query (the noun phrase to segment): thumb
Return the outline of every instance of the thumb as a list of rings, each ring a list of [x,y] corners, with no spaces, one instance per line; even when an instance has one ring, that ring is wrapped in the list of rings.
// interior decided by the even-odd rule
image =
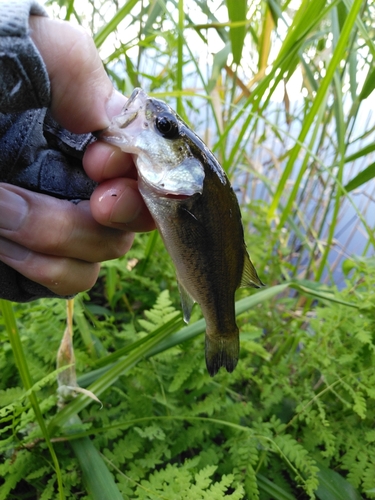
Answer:
[[[62,126],[74,133],[84,133],[105,128],[110,124],[109,118],[120,111],[126,100],[124,96],[115,91],[105,71],[94,43],[89,34],[82,28],[75,27],[67,22],[55,20],[38,16],[30,16],[31,36],[41,55],[46,65],[51,84],[51,110],[54,117]]]

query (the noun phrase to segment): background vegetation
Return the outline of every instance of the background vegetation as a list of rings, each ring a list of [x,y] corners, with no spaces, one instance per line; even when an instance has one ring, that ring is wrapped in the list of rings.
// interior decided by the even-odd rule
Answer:
[[[56,300],[42,300],[24,305],[1,302],[0,333],[0,499],[222,499],[375,499],[375,362],[374,156],[375,6],[371,0],[229,0],[225,1],[175,0],[52,0],[47,3],[51,15],[81,24],[91,30],[107,70],[120,90],[128,95],[136,85],[168,101],[211,147],[230,176],[241,203],[248,249],[266,288],[260,291],[240,290],[236,309],[241,330],[241,359],[233,375],[222,371],[212,380],[205,370],[203,336],[204,324],[197,306],[189,326],[183,325],[173,267],[156,232],[138,235],[133,249],[123,258],[103,265],[100,280],[91,292],[75,298],[73,327],[78,385],[93,392],[102,401],[102,407],[86,394],[71,398],[75,391],[74,370],[60,371],[69,360],[69,353],[60,351],[57,373],[56,355],[66,324],[66,303]]]

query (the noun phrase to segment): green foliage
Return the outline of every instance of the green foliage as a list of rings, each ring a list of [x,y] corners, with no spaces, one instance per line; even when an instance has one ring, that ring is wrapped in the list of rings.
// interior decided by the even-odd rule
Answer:
[[[83,499],[91,498],[158,499],[254,499],[265,500],[374,498],[375,440],[375,331],[374,300],[375,272],[372,202],[357,202],[358,188],[366,189],[374,175],[374,124],[367,112],[374,87],[374,8],[371,2],[317,0],[240,2],[166,1],[49,0],[48,5],[57,17],[69,19],[91,29],[107,70],[118,89],[128,95],[138,85],[170,102],[208,143],[230,175],[241,203],[246,239],[250,254],[267,288],[260,291],[239,290],[237,308],[241,339],[241,356],[236,370],[230,375],[222,371],[212,380],[205,371],[203,325],[199,308],[194,307],[190,326],[183,328],[174,269],[157,232],[139,235],[127,256],[103,265],[100,278],[94,289],[75,298],[74,343],[78,383],[100,396],[103,408],[81,394],[57,412],[56,355],[65,326],[65,302],[51,299],[13,305],[0,304],[0,498]],[[353,235],[363,237],[363,246],[352,256]],[[345,213],[350,209],[352,223],[345,223]],[[349,236],[341,236],[350,224]],[[297,87],[302,91],[293,102]]]
[[[192,498],[198,498],[204,500],[220,500],[226,498],[237,500],[243,498],[244,489],[239,485],[231,493],[227,494],[228,488],[232,486],[234,478],[231,474],[222,476],[220,481],[214,482],[211,477],[216,470],[216,466],[207,466],[194,473],[199,460],[191,460],[187,459],[182,466],[173,465],[169,464],[164,470],[157,471],[150,476],[148,480],[141,481],[131,498],[138,499],[148,499],[152,500],[162,498],[173,500],[177,498],[183,500],[188,500]]]
[[[256,349],[242,349],[239,365],[232,375],[222,372],[212,380],[205,371],[202,335],[143,361],[124,373],[101,396],[104,408],[92,403],[81,410],[81,422],[67,421],[51,439],[60,464],[66,498],[75,498],[88,482],[78,465],[93,455],[82,456],[83,445],[78,446],[77,463],[73,451],[80,440],[91,438],[86,445],[100,451],[97,457],[99,471],[104,465],[113,476],[121,498],[293,498],[305,491],[306,498],[314,498],[314,490],[323,496],[331,486],[329,471],[337,471],[341,477],[338,488],[358,490],[363,498],[372,498],[375,436],[372,427],[375,416],[374,321],[372,261],[363,261],[352,269],[353,275],[344,291],[331,290],[337,300],[348,303],[360,297],[360,305],[355,309],[336,302],[324,300],[314,306],[313,313],[294,315],[295,305],[301,297],[284,297],[243,313],[239,319]],[[46,457],[46,444],[13,368],[2,382],[0,451],[3,457],[0,472],[2,479],[0,498],[21,498],[23,490],[31,490],[47,499],[56,497],[57,487],[54,471]],[[43,349],[33,349],[36,342],[57,344],[64,329],[63,306],[58,300],[54,304],[52,335],[35,334],[46,319],[39,312],[50,300],[14,306],[23,346],[31,365],[39,366],[35,376],[46,377],[35,388],[43,416],[48,422],[55,412],[55,384],[48,374],[54,371],[53,355],[44,365],[37,363]],[[118,324],[120,335],[114,339],[118,347],[146,338],[175,313],[165,290],[150,310],[139,314],[131,329]],[[108,347],[114,332],[115,317],[108,315],[96,323],[95,334]],[[87,364],[78,364],[78,373],[95,365],[76,331],[76,357]],[[6,347],[5,329],[1,326],[2,344],[0,359],[4,367],[4,359],[12,353]],[[100,473],[93,473],[88,477],[97,478]],[[275,308],[277,315],[268,314]]]

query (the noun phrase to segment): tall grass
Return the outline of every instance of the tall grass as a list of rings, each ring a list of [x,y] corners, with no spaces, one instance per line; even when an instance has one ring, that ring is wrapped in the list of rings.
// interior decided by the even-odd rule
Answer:
[[[300,2],[230,1],[145,1],[112,2],[88,1],[51,3],[56,14],[87,26],[92,32],[107,69],[121,91],[128,95],[137,84],[153,95],[164,97],[207,140],[236,184],[240,184],[243,192],[242,202],[245,212],[257,198],[267,202],[269,225],[289,236],[273,240],[275,246],[290,245],[291,259],[288,266],[288,276],[302,275],[317,280],[342,281],[338,264],[352,252],[358,254],[374,252],[374,222],[369,214],[373,208],[374,142],[375,123],[371,108],[375,83],[372,62],[375,54],[373,5],[362,0],[346,1],[304,0]],[[358,238],[358,247],[352,243]]]
[[[232,180],[242,208],[247,243],[260,275],[266,277],[268,288],[237,301],[237,314],[248,312],[250,320],[244,323],[245,343],[257,359],[258,368],[269,362],[265,371],[292,365],[303,341],[314,337],[309,321],[316,316],[311,301],[335,305],[343,316],[342,308],[349,308],[355,314],[363,307],[357,295],[336,295],[335,286],[344,288],[351,254],[357,259],[374,254],[375,154],[375,122],[371,107],[375,89],[374,54],[375,11],[371,1],[347,0],[256,1],[148,0],[50,0],[46,3],[51,15],[82,25],[91,31],[106,68],[118,89],[129,96],[135,86],[142,86],[149,94],[166,99],[211,147]],[[106,391],[128,397],[121,380],[145,359],[152,360],[156,354],[165,353],[203,333],[205,324],[196,312],[191,325],[183,327],[181,317],[162,293],[155,308],[144,316],[164,287],[177,297],[172,268],[167,262],[157,268],[154,256],[162,246],[156,232],[142,236],[131,257],[138,263],[136,277],[127,272],[123,263],[109,263],[104,266],[100,286],[92,292],[90,302],[84,294],[75,302],[75,326],[79,343],[78,370],[85,372],[77,382],[99,396]],[[115,454],[106,450],[107,442],[117,436],[116,422],[106,421],[105,434],[100,442],[103,453],[98,453],[87,435],[105,431],[89,429],[91,399],[81,394],[56,414],[47,414],[36,395],[38,388],[29,372],[43,372],[29,352],[26,356],[15,322],[26,323],[31,331],[27,341],[33,345],[34,328],[58,328],[63,317],[56,300],[45,319],[36,306],[17,306],[14,314],[8,303],[1,301],[2,324],[8,332],[23,390],[21,401],[28,397],[41,431],[38,439],[45,441],[58,479],[57,494],[64,499],[63,481],[75,481],[69,475],[71,462],[62,476],[57,459],[66,460],[66,450],[56,455],[55,447],[69,439],[83,475],[86,491],[94,498],[128,498],[117,486],[110,471],[117,471],[117,482],[124,480],[116,466]],[[339,498],[358,498],[355,489],[325,464],[316,465],[298,443],[284,438],[282,425],[260,409],[253,421],[240,413],[249,390],[240,375],[234,388],[223,382],[224,399],[239,402],[232,422],[229,410],[207,421],[210,409],[188,419],[180,415],[174,418],[187,422],[202,419],[223,429],[219,439],[231,441],[230,427],[248,436],[250,453],[246,458],[245,492],[254,492],[252,498],[296,498],[289,492],[301,486],[311,499],[315,490],[325,499],[333,487]],[[341,383],[354,399],[356,411],[362,416],[360,375],[361,365],[347,375],[326,382],[323,367],[311,369],[322,374],[316,381],[306,361],[299,372],[310,398],[302,409],[297,407],[286,427],[294,425],[309,406],[317,405],[319,418],[326,423],[322,397],[331,393],[348,408],[347,395],[337,394]],[[286,471],[292,471],[292,487],[264,476],[270,451],[282,458]],[[120,428],[135,427],[148,419],[173,420],[161,382],[160,394],[146,394],[150,400],[163,399],[167,415],[124,415]],[[170,498],[150,493],[139,481],[136,498]],[[288,314],[289,336],[283,336],[283,315]],[[185,380],[183,369],[170,384],[174,387]],[[257,314],[263,314],[264,326],[251,325]],[[271,331],[272,342],[254,342]],[[210,393],[197,393],[197,402],[210,399]],[[10,408],[5,407],[0,414],[8,424]],[[131,446],[124,437],[125,454],[132,455]],[[137,312],[136,299],[143,300],[143,310]],[[282,302],[266,308],[277,295]],[[266,424],[256,432],[256,418]],[[181,432],[188,434],[190,424],[182,424]],[[150,441],[160,439],[154,435],[150,423]],[[213,382],[208,391],[215,391],[220,384]],[[180,390],[184,398],[194,389]],[[291,291],[298,295],[292,306]],[[266,389],[273,391],[273,379]],[[363,344],[371,341],[363,334]],[[137,372],[141,379],[146,369]],[[259,400],[268,397],[258,392]],[[325,289],[324,282],[334,286]],[[256,309],[261,304],[267,311]]]

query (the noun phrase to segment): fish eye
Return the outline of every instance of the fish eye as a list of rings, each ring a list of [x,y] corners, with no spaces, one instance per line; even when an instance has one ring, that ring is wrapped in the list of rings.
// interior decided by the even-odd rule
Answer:
[[[177,137],[179,132],[178,125],[176,117],[169,113],[164,113],[156,117],[156,127],[159,133],[165,138],[169,139],[173,139]]]

